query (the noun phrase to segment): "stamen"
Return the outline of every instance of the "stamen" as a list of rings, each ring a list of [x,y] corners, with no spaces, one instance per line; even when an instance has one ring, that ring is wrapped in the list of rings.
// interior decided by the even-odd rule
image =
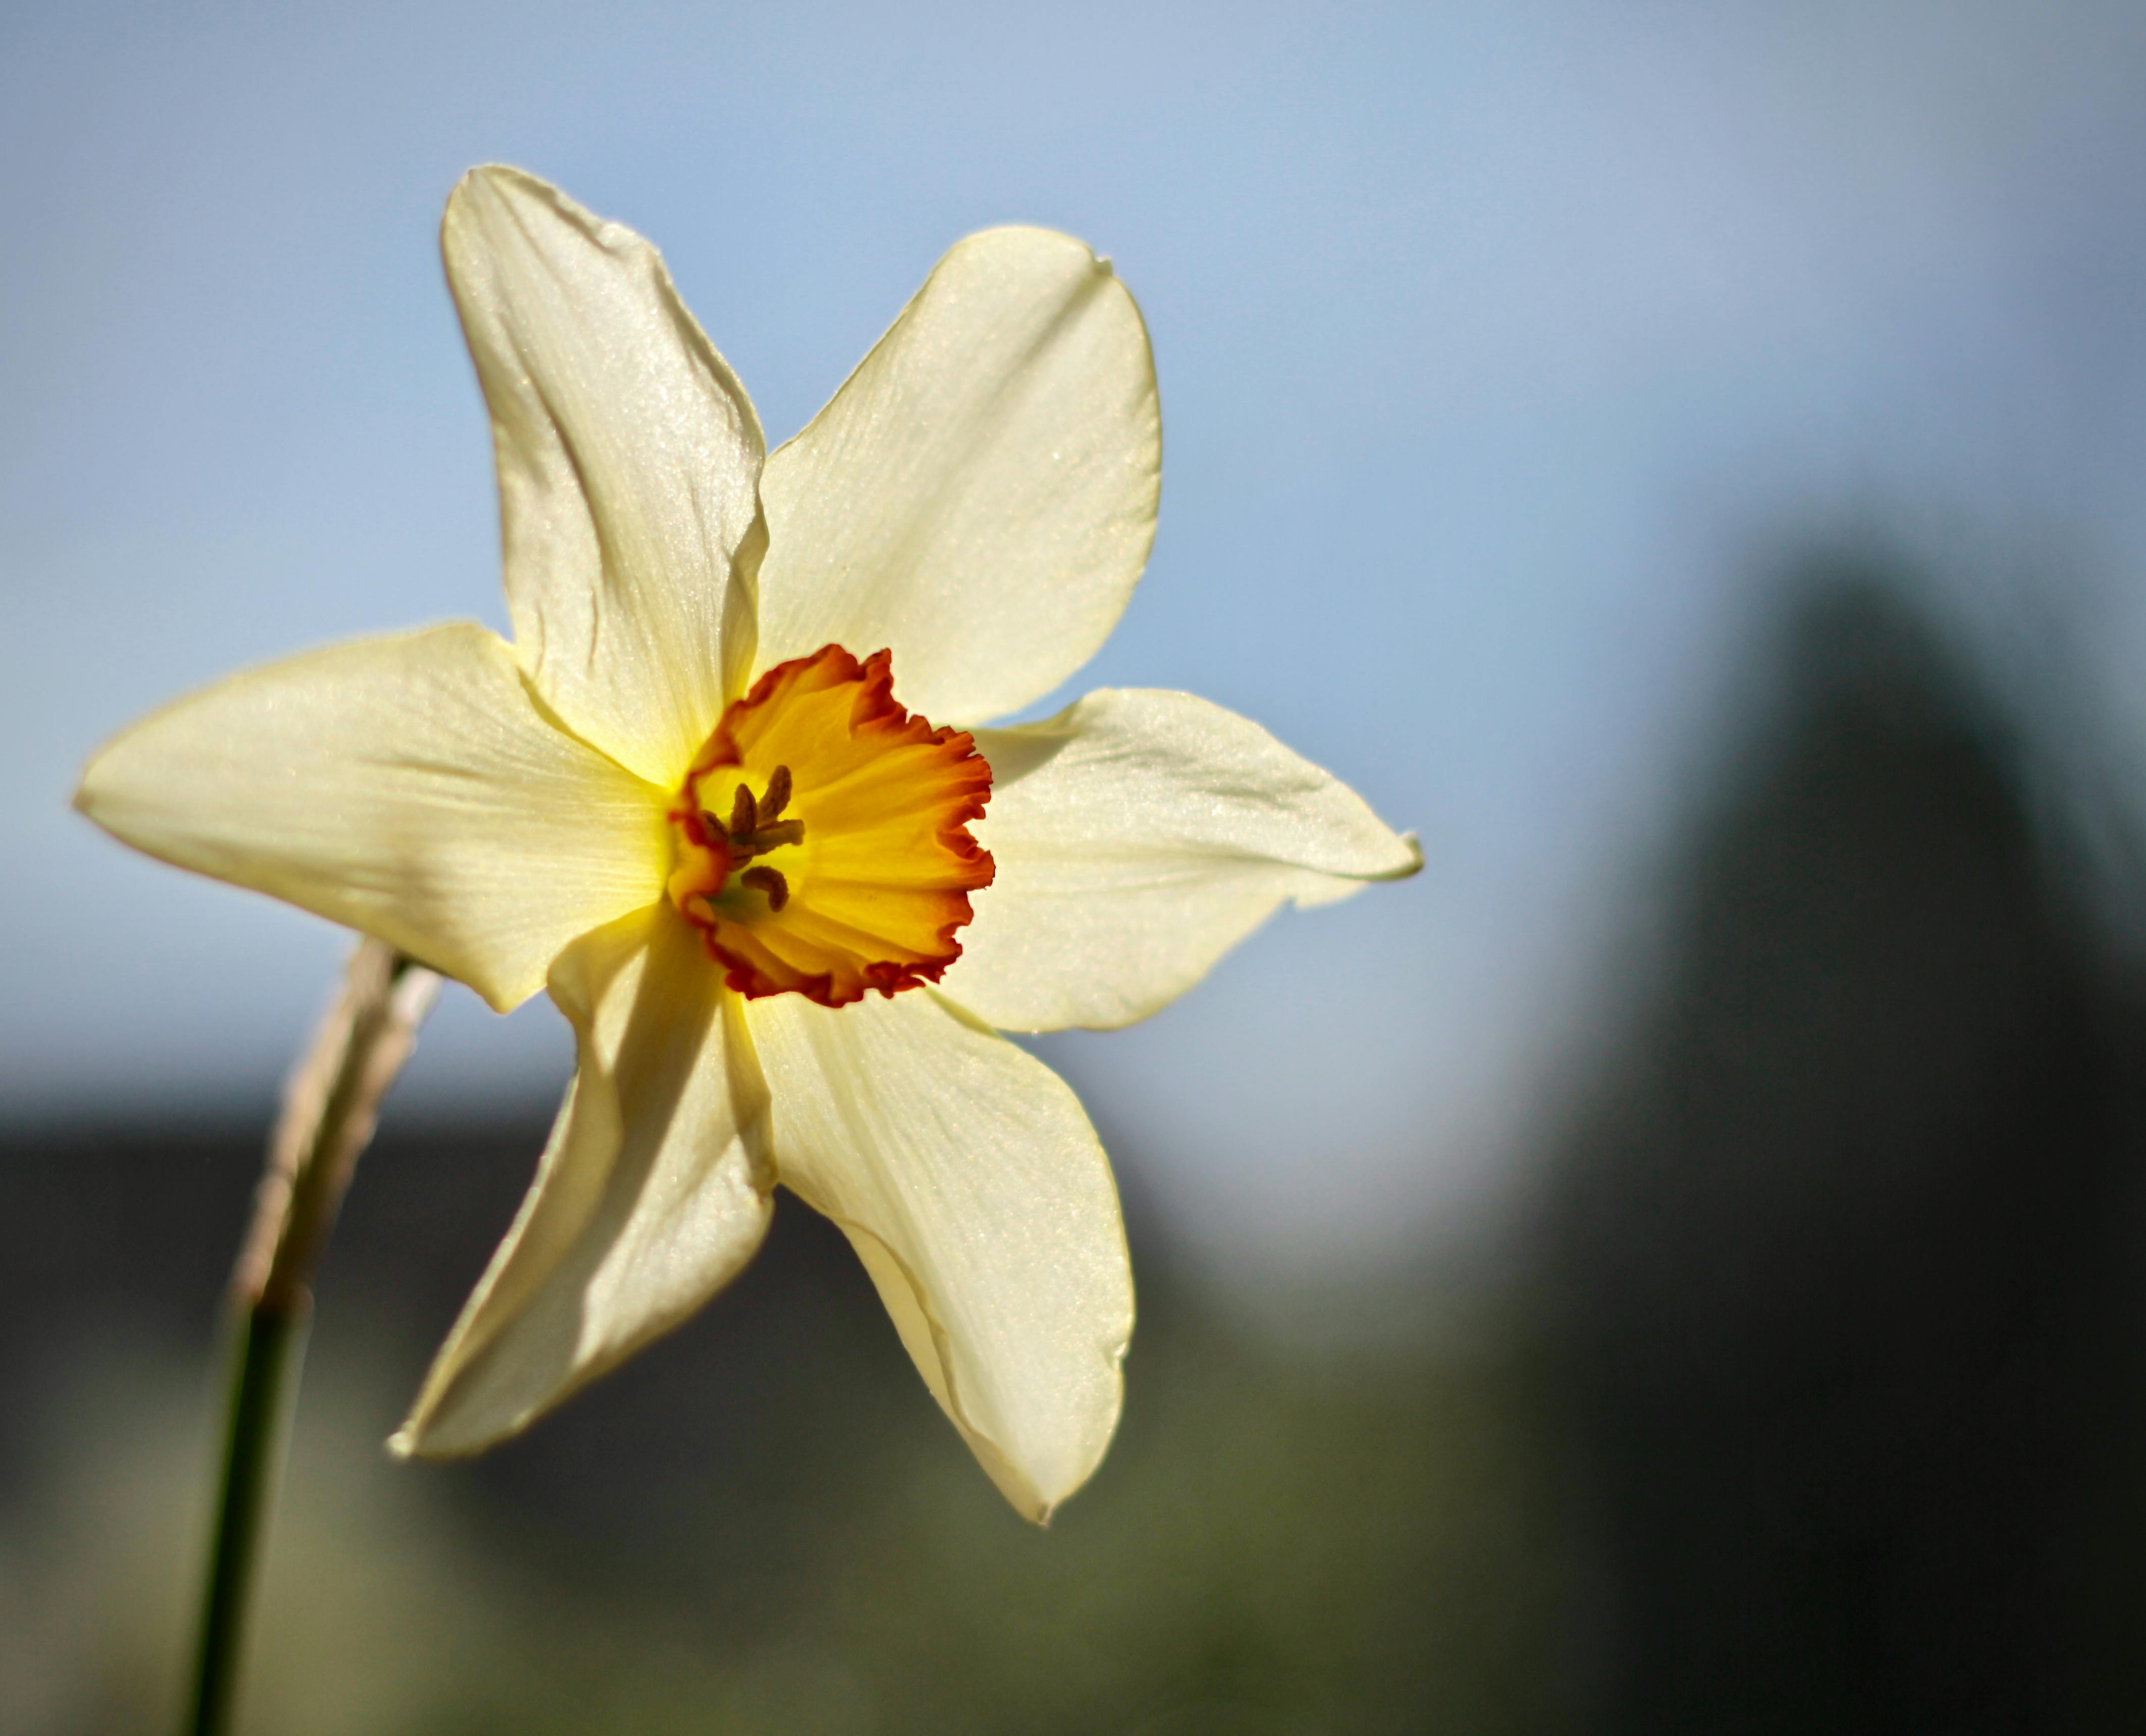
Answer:
[[[768,826],[779,817],[789,801],[792,788],[791,773],[788,765],[783,764],[776,766],[768,780],[766,794],[759,801],[757,824],[762,827]]]
[[[806,836],[802,821],[791,820],[771,825],[763,824],[751,836],[749,843],[756,854],[783,846],[801,844]]]
[[[771,910],[780,912],[789,900],[789,890],[786,880],[779,870],[762,865],[748,868],[739,876],[740,883],[761,891],[766,896]]]
[[[742,837],[752,832],[757,825],[756,807],[753,796],[746,785],[740,784],[736,787],[727,831],[733,837]]]

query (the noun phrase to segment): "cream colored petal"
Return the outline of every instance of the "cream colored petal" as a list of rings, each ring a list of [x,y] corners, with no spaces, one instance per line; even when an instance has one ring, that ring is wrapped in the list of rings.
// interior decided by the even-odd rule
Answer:
[[[1072,1091],[1039,1061],[919,990],[831,1010],[789,994],[746,1003],[746,1014],[773,1101],[772,1131],[779,1179],[843,1228],[859,1252],[924,1379],[1002,1492],[1025,1516],[1041,1523],[1094,1471],[1120,1414],[1122,1359],[1134,1319],[1130,1275],[1116,1195],[1105,1158]]]
[[[474,988],[502,1011],[541,987],[551,960],[571,939],[660,895],[667,861],[666,796],[562,730],[533,702],[508,646],[477,625],[456,624],[324,649],[226,680],[157,712],[110,742],[88,765],[75,805],[117,837],[162,860],[279,897],[385,940]]]
[[[675,783],[721,713],[726,679],[741,677],[751,654],[751,572],[764,537],[756,491],[765,446],[756,413],[742,387],[680,301],[656,249],[630,229],[597,218],[544,182],[516,170],[491,166],[468,173],[450,197],[442,233],[447,274],[492,420],[501,496],[506,583],[520,655],[541,693],[581,734],[652,781]]]
[[[973,829],[997,865],[993,885],[972,896],[976,920],[960,934],[964,954],[942,980],[946,993],[1001,1030],[1120,1026],[1153,1012],[1197,982],[1220,957],[1285,900],[1304,908],[1348,896],[1368,880],[1405,877],[1421,866],[1414,839],[1393,833],[1354,791],[1242,717],[1188,694],[1140,690],[1098,690],[1046,722],[976,735],[995,772],[986,816]]]
[[[766,1093],[742,1032],[737,998],[726,991],[694,934],[666,903],[617,922],[568,948],[551,972],[551,993],[576,1029],[579,1066],[521,1212],[433,1364],[409,1419],[391,1444],[400,1453],[442,1456],[478,1450],[519,1429],[691,1313],[741,1270],[758,1247],[770,1219],[772,1177],[765,1160]]]
[[[1153,536],[1160,478],[1160,420],[1149,341],[1131,296],[1084,244],[1046,230],[1008,227],[974,235],[950,250],[896,322],[811,426],[770,458],[761,486],[771,541],[760,578],[760,670],[836,641],[860,656],[891,647],[897,698],[937,723],[969,724],[1011,711],[1051,691],[1089,659],[1115,625],[1143,567]]]

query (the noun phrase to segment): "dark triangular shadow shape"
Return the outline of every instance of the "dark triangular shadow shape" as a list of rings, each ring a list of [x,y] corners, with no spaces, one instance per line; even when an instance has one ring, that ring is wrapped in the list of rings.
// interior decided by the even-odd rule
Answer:
[[[1545,1247],[1559,1384],[1580,1491],[1602,1563],[1597,1705],[1589,1727],[1618,1733],[2115,1731],[2145,1729],[2142,1394],[2139,996],[2066,901],[2061,865],[2037,830],[1994,709],[1879,573],[1845,561],[1810,573],[1777,649],[1772,718],[1696,831],[1659,999],[1560,1155]]]

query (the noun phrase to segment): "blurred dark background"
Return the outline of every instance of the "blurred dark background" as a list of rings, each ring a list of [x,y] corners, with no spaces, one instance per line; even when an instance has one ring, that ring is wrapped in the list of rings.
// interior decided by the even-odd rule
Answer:
[[[1914,589],[1880,562],[1817,560],[1790,586],[1757,738],[1704,811],[1671,879],[1674,920],[1660,985],[1555,1159],[1539,1281],[1548,1297],[1556,1436],[1574,1474],[1603,1629],[1588,1728],[1619,1732],[2134,1730],[2146,1724],[2146,1011],[2138,970],[2096,934],[2074,841],[2056,829],[2019,733],[1906,601]]]
[[[542,1115],[452,1125],[389,1111],[329,1260],[258,1650],[250,1728],[264,1731],[1684,1733],[2135,1731],[2146,1714],[2146,980],[2111,916],[2126,889],[2082,844],[2096,801],[1916,601],[1928,587],[1885,555],[1846,545],[1799,563],[1749,652],[1718,766],[1661,861],[1618,989],[1629,1013],[1574,1065],[1525,1196],[1456,1286],[1447,1253],[1353,1305],[1392,1309],[1395,1327],[1320,1349],[1250,1326],[1145,1193],[1139,1130],[1104,1126],[1123,1174],[1142,1302],[1123,1432],[1098,1479],[1042,1534],[1007,1512],[930,1404],[841,1238],[791,1201],[747,1276],[695,1322],[504,1451],[467,1466],[393,1467],[378,1445],[513,1207],[542,1137]],[[0,1730],[78,1733],[159,1729],[173,1702],[202,1525],[217,1294],[254,1175],[265,1116],[184,1127],[81,1120],[8,1133],[0,1207]]]

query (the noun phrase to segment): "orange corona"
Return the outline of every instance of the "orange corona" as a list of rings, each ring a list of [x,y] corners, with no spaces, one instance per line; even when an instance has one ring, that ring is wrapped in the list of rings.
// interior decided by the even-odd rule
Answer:
[[[913,716],[893,699],[890,652],[882,649],[861,661],[838,644],[771,668],[725,715],[692,765],[670,815],[677,853],[667,892],[735,990],[751,998],[792,991],[831,1007],[936,980],[961,952],[954,934],[973,916],[970,894],[991,885],[995,865],[969,831],[987,802],[992,774],[970,735]]]

